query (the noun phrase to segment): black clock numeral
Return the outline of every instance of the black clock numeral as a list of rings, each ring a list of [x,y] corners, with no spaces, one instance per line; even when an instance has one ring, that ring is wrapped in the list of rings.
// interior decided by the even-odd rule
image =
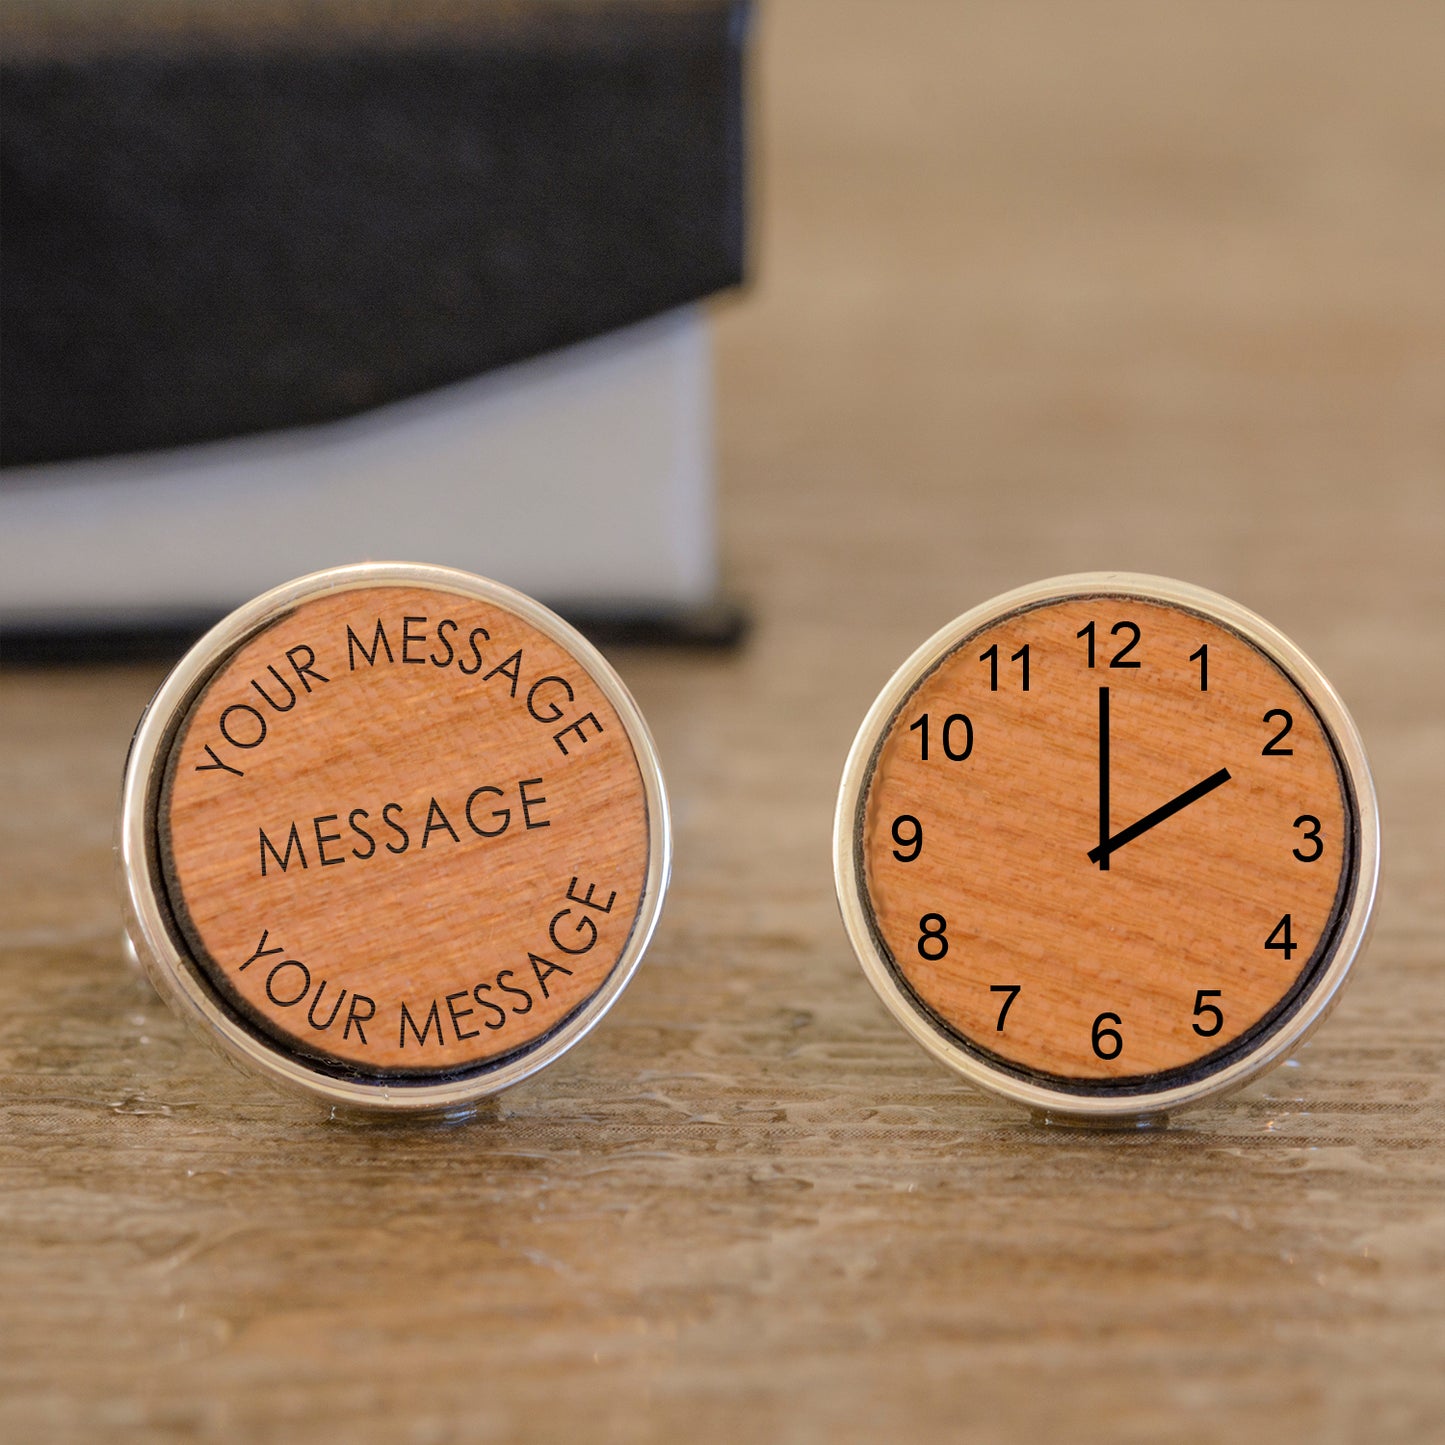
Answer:
[[[1280,719],[1284,724],[1262,749],[1261,756],[1293,756],[1293,748],[1282,748],[1278,746],[1291,731],[1293,719],[1286,709],[1276,708],[1265,713],[1262,720],[1267,724]]]
[[[945,935],[947,925],[946,920],[941,914],[929,913],[922,916],[919,922],[920,936],[916,947],[921,957],[929,961],[938,961],[948,953],[948,941]],[[936,944],[936,951],[929,950]]]
[[[954,713],[946,718],[942,728],[941,743],[945,757],[954,762],[966,760],[971,754],[974,744],[974,728],[968,716],[961,713]],[[919,731],[921,739],[921,760],[927,761],[929,757],[929,713],[924,713],[908,727],[910,731]],[[955,746],[960,737],[958,728],[962,729],[962,745],[960,749]]]
[[[997,644],[993,644],[979,656],[979,661],[990,663],[990,691],[999,691],[999,653]],[[1029,644],[1025,644],[1010,657],[1008,661],[1021,662],[1021,690],[1025,692],[1030,691],[1029,652]]]
[[[1224,1024],[1224,1018],[1222,1012],[1216,1005],[1204,1002],[1208,999],[1222,997],[1222,990],[1197,990],[1193,1011],[1194,1016],[1212,1015],[1214,1021],[1211,1027],[1205,1027],[1198,1023],[1192,1025],[1193,1031],[1203,1037],[1212,1037],[1220,1032]]]
[[[1118,1014],[1110,1012],[1103,1012],[1097,1016],[1093,1023],[1091,1040],[1094,1053],[1101,1059],[1111,1060],[1119,1056],[1123,1048],[1123,1038],[1116,1028],[1101,1027],[1106,1021],[1115,1025],[1121,1025],[1122,1021]]]
[[[1201,644],[1198,650],[1190,655],[1189,660],[1200,662],[1200,692],[1208,692],[1208,644]]]
[[[1312,863],[1321,857],[1324,851],[1320,820],[1312,815],[1301,815],[1294,820],[1293,827],[1297,829],[1304,826],[1305,830],[1301,842],[1313,844],[1313,851],[1304,854],[1298,847],[1291,849],[1294,858],[1305,863]]]
[[[1141,636],[1140,628],[1132,621],[1120,621],[1110,629],[1111,635],[1116,636],[1126,630],[1132,634],[1131,640],[1117,652],[1109,664],[1111,668],[1137,668],[1141,666],[1138,660],[1126,661],[1127,654],[1139,643]]]
[[[1122,620],[1111,626],[1110,635],[1117,637],[1123,632],[1131,634],[1129,639],[1114,655],[1107,666],[1114,669],[1137,668],[1142,665],[1136,660],[1125,660],[1141,639],[1141,630],[1133,621]],[[1091,669],[1096,668],[1095,623],[1091,621],[1075,635],[1087,640],[1087,666]]]
[[[921,853],[923,844],[923,832],[921,824],[915,816],[904,814],[894,820],[891,831],[893,841],[900,846],[893,850],[893,855],[899,862],[910,863],[916,860]],[[911,849],[908,853],[900,850]]]
[[[1003,993],[1007,995],[1003,1002],[998,1018],[996,1028],[996,1032],[1003,1032],[1007,1015],[1015,999],[1021,990],[1021,985],[998,984],[990,986],[990,991],[996,993]]]
[[[1269,936],[1264,945],[1266,949],[1282,951],[1287,961],[1291,958],[1292,954],[1299,946],[1293,940],[1291,930],[1291,915],[1287,913],[1281,919]]]

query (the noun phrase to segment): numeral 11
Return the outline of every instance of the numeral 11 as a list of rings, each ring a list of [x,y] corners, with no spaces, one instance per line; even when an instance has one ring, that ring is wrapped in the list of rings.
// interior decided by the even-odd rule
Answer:
[[[993,644],[980,655],[979,660],[990,662],[990,690],[997,692],[999,685],[999,654],[997,644]],[[1029,645],[1025,644],[1008,660],[1021,663],[1021,691],[1029,691]]]

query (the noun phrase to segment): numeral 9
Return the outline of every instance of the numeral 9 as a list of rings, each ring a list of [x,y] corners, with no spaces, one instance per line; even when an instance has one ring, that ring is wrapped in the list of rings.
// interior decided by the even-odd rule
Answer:
[[[923,844],[923,832],[920,821],[914,815],[901,815],[893,821],[891,832],[893,840],[899,846],[893,850],[893,856],[900,862],[911,863],[919,857]]]

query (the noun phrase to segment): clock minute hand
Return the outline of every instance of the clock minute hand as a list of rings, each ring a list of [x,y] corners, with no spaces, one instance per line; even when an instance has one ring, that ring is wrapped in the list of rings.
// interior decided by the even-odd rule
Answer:
[[[1102,872],[1109,869],[1110,812],[1110,739],[1109,688],[1101,685],[1099,697],[1099,846],[1097,860]]]
[[[1110,854],[1230,780],[1231,776],[1227,768],[1221,768],[1209,776],[1089,851],[1088,858],[1105,868]]]

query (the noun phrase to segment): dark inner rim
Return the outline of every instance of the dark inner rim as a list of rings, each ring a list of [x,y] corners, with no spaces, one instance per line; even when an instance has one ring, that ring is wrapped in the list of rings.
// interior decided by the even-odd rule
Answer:
[[[854,869],[859,882],[859,896],[876,951],[903,992],[946,1038],[999,1073],[1061,1093],[1082,1096],[1148,1096],[1212,1077],[1234,1063],[1300,1011],[1332,958],[1349,917],[1358,875],[1359,837],[1358,809],[1352,781],[1342,765],[1337,738],[1297,679],[1273,655],[1236,628],[1198,608],[1139,595],[1101,591],[1062,594],[1018,607],[988,620],[950,647],[915,681],[881,729],[866,766],[867,785],[860,790],[854,821]],[[1283,997],[1255,1024],[1224,1046],[1187,1065],[1146,1074],[1099,1079],[1081,1079],[1022,1066],[990,1050],[954,1027],[914,990],[880,932],[871,902],[862,844],[867,801],[881,751],[897,719],[925,681],[953,655],[989,629],[1018,616],[1065,601],[1094,600],[1142,601],[1175,608],[1228,631],[1264,658],[1287,679],[1312,712],[1328,743],[1347,813],[1346,859],[1328,923],[1317,947]]]
[[[647,817],[648,870],[637,908],[615,964],[595,990],[542,1034],[509,1051],[464,1065],[423,1070],[384,1065],[367,1070],[306,1045],[298,1038],[280,1031],[231,986],[229,979],[209,951],[191,917],[178,884],[173,889],[168,818],[180,738],[216,677],[243,647],[296,612],[300,603],[260,622],[212,662],[176,710],[157,751],[165,764],[150,771],[145,798],[146,863],[163,920],[180,960],[218,1008],[269,1049],[322,1074],[345,1081],[421,1087],[487,1075],[543,1049],[593,1004],[628,952],[651,882],[652,819]],[[624,720],[623,729],[636,759],[636,749]]]

